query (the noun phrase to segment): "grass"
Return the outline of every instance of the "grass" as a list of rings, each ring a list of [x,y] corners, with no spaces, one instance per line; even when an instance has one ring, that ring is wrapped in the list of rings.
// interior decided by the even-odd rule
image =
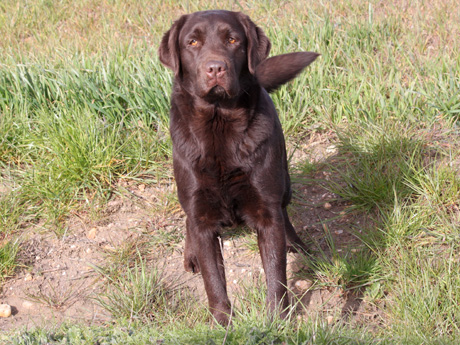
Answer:
[[[339,344],[452,343],[460,336],[459,324],[458,257],[460,179],[459,175],[460,53],[460,15],[456,1],[429,1],[385,3],[349,0],[338,3],[290,1],[223,1],[218,3],[166,1],[159,4],[148,1],[65,1],[19,0],[0,3],[0,235],[0,282],[14,274],[22,231],[36,228],[63,236],[68,230],[67,221],[71,215],[104,207],[106,200],[119,189],[118,180],[129,180],[153,184],[171,180],[171,148],[168,130],[169,95],[172,75],[159,63],[156,51],[162,34],[180,14],[215,7],[245,11],[267,33],[273,44],[272,55],[301,49],[321,52],[321,57],[301,76],[272,95],[290,147],[304,143],[311,133],[331,133],[338,152],[320,162],[296,163],[292,168],[308,176],[302,180],[325,185],[352,214],[371,219],[372,226],[354,224],[361,250],[338,252],[333,238],[325,231],[328,247],[307,258],[310,277],[321,286],[339,286],[345,290],[360,291],[364,299],[382,309],[383,323],[356,324],[344,321],[329,325],[319,316],[306,322],[270,320],[263,316],[264,289],[246,292],[250,300],[242,300],[232,330],[209,326],[204,306],[192,311],[188,305],[172,305],[166,295],[185,300],[172,286],[162,285],[160,297],[149,295],[161,281],[161,275],[142,260],[132,259],[134,248],[129,246],[114,259],[119,270],[101,273],[111,282],[103,301],[120,301],[121,305],[104,305],[115,313],[114,323],[104,327],[73,324],[18,332],[3,339],[12,344],[177,343],[289,343]],[[159,196],[157,210],[163,215],[177,210],[177,198]],[[169,233],[158,233],[149,244],[157,248],[180,240]],[[314,181],[315,173],[323,171],[334,177],[325,181]],[[137,295],[123,294],[127,287],[136,286]],[[176,318],[169,313],[179,307]]]
[[[27,300],[50,307],[56,310],[64,310],[72,305],[88,293],[86,288],[81,284],[75,283],[69,286],[65,287],[60,287],[53,285],[55,284],[47,280],[47,284],[43,284],[40,288],[38,292],[33,293],[29,291],[24,292]]]
[[[186,314],[189,319],[196,319],[198,315],[194,315],[192,306],[198,303],[188,291],[167,280],[164,271],[157,267],[149,267],[138,251],[138,258],[133,267],[126,267],[120,272],[99,268],[96,270],[107,280],[108,285],[105,291],[96,297],[96,301],[116,319],[123,319],[133,321],[153,321],[158,324],[166,324],[174,321],[179,314]]]
[[[316,250],[314,254],[307,254],[302,259],[309,275],[313,276],[316,281],[318,286],[340,288],[345,291],[355,291],[353,290],[365,291],[366,287],[378,281],[379,270],[380,268],[377,262],[375,255],[367,248],[359,250],[348,251],[343,254],[337,250],[336,244],[327,227],[328,226],[324,226],[327,251],[322,249],[318,243],[315,243]]]
[[[19,247],[19,243],[11,241],[5,241],[0,244],[0,283],[5,279],[9,277],[13,276],[16,267],[16,263],[15,263]]]

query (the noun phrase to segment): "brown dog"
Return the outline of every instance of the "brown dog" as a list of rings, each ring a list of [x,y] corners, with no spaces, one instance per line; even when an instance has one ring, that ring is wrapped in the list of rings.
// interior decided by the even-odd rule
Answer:
[[[160,61],[175,72],[171,99],[170,128],[173,145],[173,162],[179,200],[186,214],[185,270],[202,273],[210,308],[217,322],[224,324],[228,323],[231,306],[227,293],[223,258],[218,238],[221,227],[245,223],[257,231],[259,248],[266,277],[268,294],[267,301],[271,310],[279,308],[282,314],[286,312],[286,238],[293,247],[306,249],[290,222],[286,209],[291,197],[291,193],[284,138],[276,111],[268,93],[293,78],[305,67],[315,60],[318,54],[309,52],[301,52],[277,56],[267,59],[271,45],[264,32],[242,13],[218,10],[198,12],[180,17],[163,36],[159,50]]]

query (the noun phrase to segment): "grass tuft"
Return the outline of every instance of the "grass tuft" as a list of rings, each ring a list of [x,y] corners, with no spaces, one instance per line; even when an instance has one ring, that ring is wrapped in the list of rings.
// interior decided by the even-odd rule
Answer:
[[[148,266],[143,258],[139,256],[133,267],[126,267],[121,271],[114,272],[111,270],[97,269],[101,276],[107,280],[108,284],[106,291],[96,297],[96,301],[116,319],[121,319],[144,322],[151,321],[149,322],[164,323],[173,322],[177,318],[193,317],[192,303],[196,304],[197,302],[186,289],[181,288],[167,280],[161,268]]]

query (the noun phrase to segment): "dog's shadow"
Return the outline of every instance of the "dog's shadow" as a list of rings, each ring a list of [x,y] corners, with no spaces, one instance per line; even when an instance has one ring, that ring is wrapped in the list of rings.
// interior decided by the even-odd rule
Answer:
[[[349,212],[350,204],[333,193],[329,187],[332,178],[336,178],[330,168],[334,161],[332,157],[325,162],[317,164],[311,172],[307,173],[295,171],[291,173],[293,196],[289,211],[290,218],[298,234],[309,247],[309,253],[297,253],[288,255],[288,289],[291,294],[291,303],[295,308],[295,313],[309,317],[315,313],[328,314],[328,320],[347,319],[352,318],[362,306],[365,288],[367,279],[371,274],[365,270],[369,267],[358,267],[362,264],[359,256],[369,252],[360,237],[370,227],[372,220],[368,215],[357,212]],[[367,257],[368,262],[372,265],[372,258]]]

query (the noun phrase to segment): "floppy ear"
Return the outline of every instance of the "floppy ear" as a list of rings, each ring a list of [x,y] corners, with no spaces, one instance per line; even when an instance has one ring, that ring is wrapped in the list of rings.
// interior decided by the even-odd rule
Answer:
[[[183,15],[177,20],[173,24],[169,30],[163,35],[158,52],[160,60],[164,65],[174,71],[175,76],[179,75],[180,71],[180,51],[179,44],[178,40],[180,31],[182,28],[187,18],[187,15]]]
[[[263,30],[256,26],[248,16],[242,13],[238,13],[241,23],[244,27],[247,38],[247,48],[248,68],[250,73],[253,74],[255,73],[256,66],[262,61],[266,59],[270,51],[271,45],[270,41],[263,31]]]
[[[261,62],[256,68],[255,75],[259,84],[266,89],[267,92],[272,92],[282,85],[296,77],[301,71],[315,60],[320,54],[313,52],[293,52],[295,53],[290,53],[271,57]]]

